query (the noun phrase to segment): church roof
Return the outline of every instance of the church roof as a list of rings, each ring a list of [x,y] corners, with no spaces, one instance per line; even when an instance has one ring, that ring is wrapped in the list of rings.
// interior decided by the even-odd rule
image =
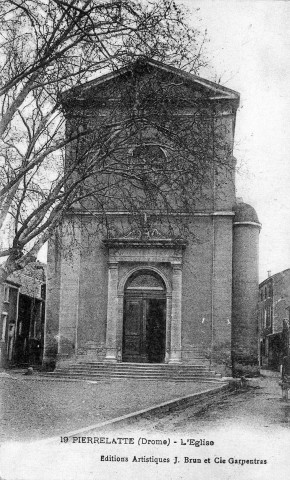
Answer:
[[[246,203],[242,202],[235,204],[234,210],[235,212],[234,222],[237,223],[252,222],[258,224],[259,224],[259,221],[258,216],[254,208],[250,205]]]
[[[89,93],[88,91],[97,87],[102,86],[111,81],[131,71],[141,65],[143,68],[147,66],[160,71],[161,72],[167,72],[176,76],[190,84],[195,85],[206,90],[209,94],[209,99],[216,100],[233,100],[238,108],[240,95],[235,91],[221,85],[172,66],[152,59],[141,59],[143,60],[138,60],[129,66],[124,67],[112,72],[103,75],[92,80],[63,92],[62,99],[65,102],[71,95],[76,96]]]

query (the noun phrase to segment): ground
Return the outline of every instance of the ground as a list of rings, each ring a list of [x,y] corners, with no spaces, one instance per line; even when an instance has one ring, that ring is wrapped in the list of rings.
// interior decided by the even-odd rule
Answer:
[[[0,442],[11,440],[33,440],[55,436],[124,415],[176,398],[205,390],[216,385],[208,383],[190,384],[181,383],[152,381],[143,383],[137,380],[85,381],[66,381],[38,379],[38,377],[26,377],[21,373],[3,374],[0,378],[0,402],[1,406],[0,425]]]
[[[90,384],[83,382],[60,382],[2,378],[2,398],[5,402],[3,413],[5,438],[21,440],[25,438],[45,437],[60,434],[53,439],[28,442],[5,441],[0,446],[0,478],[6,480],[92,480],[114,480],[119,478],[149,480],[183,480],[187,478],[201,480],[212,478],[216,480],[270,480],[274,478],[289,479],[290,461],[288,450],[290,442],[290,403],[281,402],[281,390],[278,384],[278,374],[268,374],[248,382],[248,387],[240,389],[235,388],[210,400],[202,399],[199,404],[176,411],[160,412],[112,427],[80,432],[69,438],[64,438],[61,432],[56,430],[59,426],[71,429],[95,423],[96,419],[105,418],[114,405],[113,414],[127,412],[133,407],[127,399],[136,398],[135,408],[139,410],[153,399],[164,398],[162,385],[158,382],[151,382],[151,388],[147,385],[145,391],[140,382],[113,382]],[[176,393],[193,387],[189,385],[172,384],[167,392],[174,398]],[[116,438],[128,443],[114,444]]]
[[[287,403],[281,401],[281,389],[279,385],[279,376],[273,372],[266,372],[258,379],[254,379],[247,381],[248,385],[244,388],[238,389],[234,388],[227,392],[217,400],[213,399],[209,402],[205,402],[202,408],[197,412],[196,406],[177,411],[164,414],[160,413],[148,415],[144,418],[137,419],[127,427],[128,431],[132,428],[139,430],[144,430],[150,432],[190,432],[195,431],[202,432],[222,427],[229,428],[232,426],[244,428],[248,426],[254,427],[259,430],[271,427],[281,427],[290,430],[290,399]]]

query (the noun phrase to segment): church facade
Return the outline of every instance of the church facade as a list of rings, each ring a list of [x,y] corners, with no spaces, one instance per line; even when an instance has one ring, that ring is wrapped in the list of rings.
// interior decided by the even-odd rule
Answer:
[[[232,155],[236,114],[239,102],[238,93],[172,67],[148,60],[146,70],[138,75],[162,75],[183,88],[183,103],[178,108],[178,115],[190,117],[195,115],[192,102],[187,104],[186,99],[206,95],[208,110],[214,118],[222,122],[224,139],[219,137],[227,146],[226,168],[217,173],[211,169],[212,177],[206,188],[206,194],[198,193],[194,209],[185,211],[180,208],[166,214],[166,221],[161,222],[162,212],[152,221],[154,214],[152,204],[140,212],[141,222],[138,226],[129,220],[138,214],[117,202],[101,210],[94,196],[84,202],[78,202],[67,216],[62,230],[49,242],[44,363],[66,366],[76,362],[107,362],[185,364],[210,363],[220,373],[229,374],[232,368],[235,374],[253,372],[258,366],[258,239],[261,226],[254,208],[235,198],[235,160]],[[127,83],[128,72],[124,69],[99,78],[65,94],[63,100],[68,126],[91,122],[96,130],[114,104],[112,97],[112,86],[119,82]],[[175,235],[168,225],[168,217],[182,222],[192,234]],[[154,137],[154,131],[151,127],[150,135]],[[67,155],[73,155],[70,148]]]

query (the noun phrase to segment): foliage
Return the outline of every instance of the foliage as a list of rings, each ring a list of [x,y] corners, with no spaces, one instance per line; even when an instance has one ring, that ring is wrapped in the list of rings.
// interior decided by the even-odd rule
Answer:
[[[130,64],[140,57],[154,58],[196,73],[203,63],[202,50],[204,38],[198,30],[190,28],[187,22],[187,12],[170,0],[140,2],[136,0],[105,1],[85,0],[2,0],[0,7],[0,53],[2,61],[0,86],[1,106],[0,135],[0,227],[5,233],[0,256],[8,258],[2,273],[2,279],[15,269],[21,268],[31,260],[61,222],[65,214],[82,194],[80,188],[81,180],[86,180],[89,173],[103,181],[105,170],[100,177],[100,166],[105,161],[107,169],[112,167],[113,149],[118,151],[129,131],[127,123],[122,123],[122,128],[115,129],[114,147],[108,147],[113,131],[109,133],[108,124],[93,138],[95,164],[90,171],[83,168],[80,176],[80,155],[76,164],[65,170],[65,149],[91,134],[90,128],[75,129],[65,134],[65,116],[61,106],[62,100],[61,93],[68,88],[75,87],[100,74]],[[119,179],[127,176],[129,165],[119,171]],[[136,126],[136,118],[132,109],[130,113]],[[155,91],[156,101],[163,91]],[[131,134],[138,135],[139,127]],[[84,153],[87,163],[89,155]],[[77,180],[75,175],[76,167],[78,171]],[[165,114],[167,105],[163,104]]]

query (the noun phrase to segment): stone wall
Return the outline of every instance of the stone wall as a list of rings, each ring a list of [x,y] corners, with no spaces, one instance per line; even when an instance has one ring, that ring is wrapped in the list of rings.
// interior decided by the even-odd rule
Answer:
[[[259,230],[259,224],[253,224],[245,222],[234,226],[233,259],[233,303],[232,326],[232,350],[233,370],[235,375],[247,374],[251,375],[257,373],[258,369],[258,291],[258,252]]]

